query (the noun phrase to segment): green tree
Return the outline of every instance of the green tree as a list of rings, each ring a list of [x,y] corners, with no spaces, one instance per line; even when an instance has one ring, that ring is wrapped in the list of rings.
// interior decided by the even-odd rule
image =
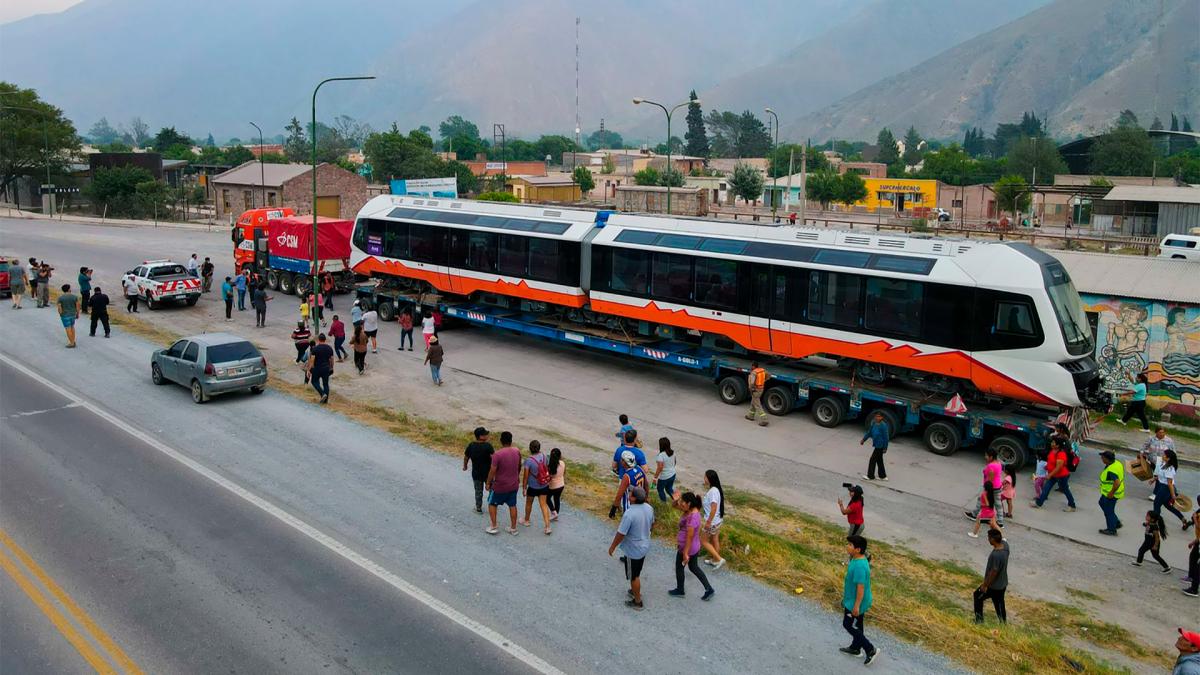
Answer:
[[[562,135],[542,135],[535,143],[535,150],[536,156],[543,159],[547,156],[551,156],[553,164],[561,161],[564,154],[569,153],[576,149],[574,140]]]
[[[152,144],[153,148],[157,151],[165,154],[168,149],[178,145],[186,146],[189,148],[195,143],[187,136],[180,133],[173,127],[163,127],[154,138]]]
[[[1163,172],[1168,174],[1185,183],[1192,184],[1200,183],[1200,149],[1193,148],[1175,154],[1165,160],[1162,166]]]
[[[885,127],[878,132],[876,143],[878,147],[878,152],[877,161],[890,166],[897,164],[900,160],[900,156],[899,147],[890,129]]]
[[[84,189],[84,194],[88,196],[98,213],[105,211],[110,215],[119,215],[138,216],[142,214],[141,203],[138,198],[138,185],[154,181],[154,177],[147,169],[127,165],[108,168],[98,168],[93,176],[91,181]]]
[[[133,151],[133,147],[130,145],[120,141],[115,141],[110,143],[94,146],[99,152],[112,153],[127,153]]]
[[[922,160],[924,153],[921,147],[922,139],[914,127],[911,125],[905,136],[905,149],[903,155],[903,160],[905,165],[910,166],[918,164]]]
[[[89,130],[87,136],[89,141],[95,145],[100,145],[112,143],[116,141],[120,138],[120,132],[110,124],[106,117],[101,117]],[[1,83],[5,87],[12,87],[7,83]]]
[[[1043,122],[1033,112],[1025,112],[1020,123],[998,123],[990,149],[990,154],[994,157],[1006,156],[1013,145],[1022,137],[1041,137],[1046,135]]]
[[[789,171],[793,173],[799,173],[801,169],[802,158],[807,155],[805,168],[810,173],[822,170],[830,167],[829,161],[821,150],[815,147],[806,148],[802,145],[782,143],[770,155],[768,176],[777,178],[789,175]]]
[[[1030,202],[1029,186],[1021,176],[1009,175],[1000,178],[993,186],[993,190],[996,196],[998,208],[1002,211],[1014,212],[1027,210]]]
[[[679,155],[683,154],[684,146],[683,140],[676,136],[672,136],[670,140],[670,152],[674,155]],[[657,154],[663,155],[667,154],[668,148],[667,143],[660,143],[655,146],[654,151]]]
[[[692,90],[689,97],[688,111],[686,117],[687,131],[684,137],[686,142],[685,149],[688,155],[706,158],[710,156],[710,149],[702,112],[696,92]]]
[[[1007,156],[1009,172],[1027,178],[1032,184],[1036,175],[1037,183],[1046,184],[1053,184],[1055,174],[1067,173],[1068,169],[1053,140],[1045,137],[1023,137],[1013,144]]]
[[[848,171],[840,176],[839,181],[839,192],[837,200],[849,207],[867,197],[868,191],[865,182],[860,175],[854,172]]]
[[[575,169],[572,175],[575,183],[579,185],[582,194],[586,194],[591,192],[595,187],[595,182],[591,172],[585,167],[580,166]]]
[[[763,195],[764,181],[762,174],[748,164],[740,162],[734,166],[734,170],[728,181],[729,188],[733,191],[734,195],[741,198],[747,203],[756,202]]]
[[[449,161],[444,163],[446,170],[445,175],[452,175],[456,177],[459,196],[464,196],[478,191],[479,187],[479,181],[477,176],[471,171],[470,167],[462,162],[456,161]]]
[[[962,147],[963,151],[972,158],[981,156],[986,153],[987,145],[987,140],[982,130],[977,127],[973,127],[967,130]]]
[[[601,173],[608,175],[615,173],[615,162],[611,154],[606,154],[603,159]]]
[[[659,171],[653,167],[649,166],[635,173],[633,177],[636,185],[643,186],[655,186],[659,185],[661,175]]]
[[[52,175],[60,175],[66,172],[69,161],[79,151],[80,145],[75,128],[60,109],[41,100],[34,89],[21,89],[12,84],[0,80],[0,192],[20,177],[29,176],[44,180],[48,167]]]
[[[659,185],[664,187],[668,186],[673,187],[683,187],[685,180],[684,174],[678,169],[674,167],[666,167],[661,173],[659,177]]]
[[[225,163],[233,166],[237,166],[249,161],[253,161],[255,158],[252,152],[244,146],[240,145],[235,145],[224,150],[223,157]]]
[[[285,156],[292,162],[303,163],[311,160],[309,140],[305,126],[294,116],[285,128],[287,134],[283,146]]]
[[[213,147],[216,145],[215,140],[212,134],[209,132],[203,145],[205,147]]]
[[[1121,111],[1116,121],[1116,128],[1121,129],[1136,128],[1140,128],[1140,123],[1135,113],[1129,109],[1126,109]]]
[[[150,141],[149,128],[148,124],[139,117],[134,116],[130,121],[128,125],[130,137],[132,137],[133,145],[140,147],[144,146]]]
[[[624,142],[620,134],[611,130],[598,130],[587,136],[586,143],[588,148],[592,150],[606,149],[621,149],[625,147]]]
[[[1091,170],[1093,174],[1116,176],[1147,176],[1151,174],[1155,157],[1155,152],[1148,134],[1145,130],[1133,126],[1117,127],[1098,137],[1092,147]]]
[[[480,135],[478,127],[472,122],[459,115],[452,115],[438,125],[439,133],[441,139],[447,139],[461,137],[467,137],[475,139],[479,139]]]
[[[343,114],[334,118],[333,127],[341,139],[343,139],[350,148],[361,148],[365,139],[373,130],[369,124],[355,120],[353,117]]]
[[[265,152],[260,159],[264,163],[283,164],[290,163],[286,155],[279,153]]]
[[[739,134],[737,148],[737,156],[755,158],[768,156],[772,143],[772,139],[764,123],[750,111],[746,109],[739,118]]]
[[[506,202],[515,203],[519,202],[519,200],[516,196],[509,192],[501,191],[488,191],[479,194],[477,198],[482,201]]]
[[[1164,130],[1164,125],[1161,119],[1156,115],[1155,115],[1149,129],[1153,131],[1154,130]]]
[[[984,181],[980,176],[980,162],[970,157],[964,149],[956,144],[952,144],[939,150],[926,153],[922,170],[916,175],[920,178],[937,180],[950,185],[964,185],[975,184]]]
[[[192,145],[178,143],[159,151],[164,159],[169,159],[193,161],[196,159],[196,155],[192,150]]]
[[[741,124],[739,116],[732,112],[712,110],[703,119],[708,132],[711,136],[711,157],[730,158],[739,157],[739,140],[741,132]]]
[[[426,178],[445,177],[445,172],[450,170],[442,160],[435,155],[431,146],[432,140],[426,133],[415,129],[405,136],[394,123],[389,131],[370,134],[364,142],[364,152],[368,161],[373,167],[376,177],[392,179]]]
[[[830,203],[840,200],[842,189],[841,180],[837,173],[829,169],[825,169],[810,173],[806,176],[805,193],[807,199],[820,203],[823,209],[827,209]]]

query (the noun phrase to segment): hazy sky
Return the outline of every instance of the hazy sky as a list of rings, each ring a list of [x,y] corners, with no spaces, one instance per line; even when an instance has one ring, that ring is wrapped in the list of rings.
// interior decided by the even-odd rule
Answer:
[[[82,0],[16,0],[9,2],[0,2],[0,24],[6,23],[33,15],[45,13],[52,13],[61,11],[73,5],[77,4]]]

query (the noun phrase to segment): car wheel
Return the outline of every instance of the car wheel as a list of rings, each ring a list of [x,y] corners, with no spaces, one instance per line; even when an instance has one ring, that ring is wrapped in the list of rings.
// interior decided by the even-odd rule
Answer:
[[[166,384],[166,380],[158,364],[154,363],[152,366],[152,380],[154,384],[159,385]]]
[[[192,306],[196,305],[199,299],[199,295],[195,296],[189,296],[186,300],[186,306]]]
[[[146,303],[149,310],[155,310],[159,309],[159,303],[154,300],[151,294],[148,291],[145,296]]]
[[[257,395],[264,393],[265,389],[261,386],[253,386],[249,389],[252,394]]]
[[[204,393],[201,383],[197,380],[194,379],[191,384],[191,395],[194,402],[198,404],[204,403],[207,399]]]

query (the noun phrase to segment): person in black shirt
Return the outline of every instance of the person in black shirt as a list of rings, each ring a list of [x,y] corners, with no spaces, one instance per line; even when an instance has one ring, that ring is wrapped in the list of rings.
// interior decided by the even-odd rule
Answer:
[[[108,311],[109,299],[107,295],[102,292],[101,288],[97,286],[92,289],[92,293],[88,302],[91,311],[90,318],[90,336],[94,337],[96,334],[97,324],[102,323],[104,330],[104,337],[109,338],[111,334]]]
[[[317,343],[309,351],[308,369],[313,387],[321,397],[320,403],[324,404],[328,402],[330,392],[329,383],[333,370],[334,350],[326,342],[326,337],[325,333],[319,333]]]
[[[487,429],[481,426],[476,428],[474,432],[475,440],[467,446],[464,454],[463,471],[467,471],[470,462],[475,492],[475,509],[476,513],[482,513],[482,504],[483,490],[491,468],[491,459],[495,449],[489,442],[489,433]]]
[[[212,282],[215,268],[209,257],[206,257],[200,269],[202,280],[202,292],[206,293],[211,292]]]

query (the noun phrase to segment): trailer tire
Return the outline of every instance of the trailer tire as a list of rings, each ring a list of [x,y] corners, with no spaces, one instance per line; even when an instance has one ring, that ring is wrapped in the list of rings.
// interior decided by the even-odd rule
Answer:
[[[1027,461],[1028,452],[1023,441],[1018,437],[1010,435],[1002,435],[993,439],[988,447],[995,452],[998,460],[1005,466],[1013,466],[1015,470],[1021,470]]]
[[[924,433],[924,441],[927,448],[936,455],[949,456],[957,452],[961,445],[961,433],[955,425],[944,421],[936,421],[927,426]]]
[[[312,286],[312,279],[307,275],[301,275],[297,274],[294,278],[294,282],[296,293],[302,297],[306,297],[311,292]]]
[[[281,274],[277,271],[272,269],[273,270],[268,270],[266,277],[266,281],[268,285],[272,290],[279,291],[280,289],[280,278]]]
[[[725,403],[731,405],[738,405],[744,403],[748,397],[748,386],[744,377],[734,375],[730,375],[721,379],[718,384],[718,393],[721,400]]]
[[[840,425],[844,420],[846,413],[846,404],[841,398],[833,396],[823,396],[812,403],[812,415],[815,422],[820,426],[830,428]]]
[[[379,321],[387,323],[395,321],[397,316],[395,304],[390,299],[382,299],[378,304],[377,309]]]
[[[778,416],[782,416],[791,412],[795,406],[795,396],[790,387],[783,385],[775,385],[767,389],[764,393],[762,403],[765,410],[772,415]]]
[[[882,416],[888,429],[888,436],[889,440],[894,439],[899,432],[901,427],[901,422],[899,417],[896,412],[888,408],[876,408],[864,416],[864,429],[869,430],[872,426],[875,415],[877,414]]]
[[[294,295],[296,291],[294,278],[290,272],[283,271],[278,273],[279,291],[288,295]]]

